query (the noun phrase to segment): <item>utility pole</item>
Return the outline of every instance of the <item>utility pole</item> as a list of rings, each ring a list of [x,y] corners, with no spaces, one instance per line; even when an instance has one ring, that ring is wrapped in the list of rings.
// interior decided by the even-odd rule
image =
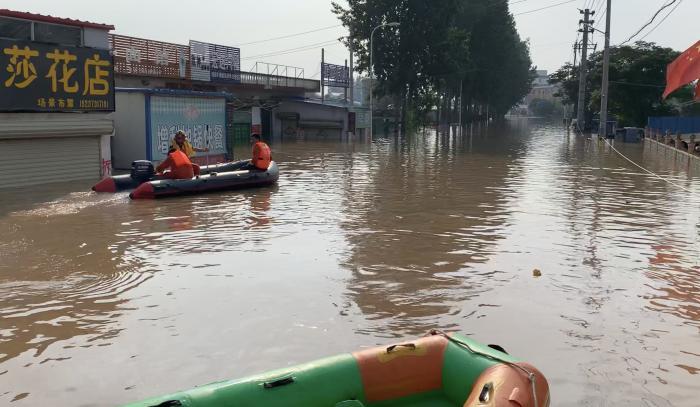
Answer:
[[[606,24],[605,39],[604,57],[602,81],[601,94],[600,128],[599,132],[599,136],[607,137],[607,123],[608,109],[609,87],[609,75],[610,53],[611,16],[611,0],[607,0]]]
[[[325,95],[324,78],[324,74],[325,54],[325,50],[326,49],[322,48],[321,63],[321,100],[323,105],[325,102]]]
[[[579,24],[583,24],[583,28],[578,30],[583,33],[581,62],[580,63],[579,90],[577,108],[577,125],[581,130],[585,129],[585,103],[586,87],[587,65],[588,41],[588,35],[593,32],[591,25],[594,22],[589,18],[596,12],[589,9],[585,9],[580,13],[584,14],[584,19],[579,21]]]
[[[349,40],[349,92],[350,106],[354,108],[354,76],[353,71],[354,73],[353,66],[353,38],[351,33]]]
[[[348,98],[348,87],[345,87],[344,90],[344,100],[347,106]],[[348,69],[348,61],[346,58],[345,63],[345,72],[349,72]]]
[[[462,102],[463,96],[463,79],[460,79],[460,88],[459,109],[459,135],[461,138],[462,134],[462,125],[463,127],[462,120],[462,112],[463,106]]]

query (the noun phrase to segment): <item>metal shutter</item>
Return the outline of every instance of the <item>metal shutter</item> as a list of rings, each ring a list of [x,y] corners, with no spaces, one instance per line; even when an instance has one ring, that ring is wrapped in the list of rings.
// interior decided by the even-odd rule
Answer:
[[[100,160],[99,137],[67,137],[45,138],[0,140],[0,188],[7,187],[31,185],[74,180],[98,179],[100,174]]]

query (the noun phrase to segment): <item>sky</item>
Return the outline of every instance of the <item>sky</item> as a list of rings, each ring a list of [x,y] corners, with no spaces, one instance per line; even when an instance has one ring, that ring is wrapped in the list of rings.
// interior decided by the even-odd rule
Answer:
[[[3,0],[0,7],[17,10],[85,20],[115,25],[114,33],[176,43],[187,44],[190,39],[233,46],[241,46],[241,70],[251,70],[257,61],[304,68],[305,78],[319,78],[320,47],[325,48],[327,62],[343,64],[349,53],[336,39],[347,34],[347,30],[341,26],[331,10],[331,0],[200,0],[196,2],[183,2],[171,0],[122,0],[115,2],[96,2],[92,0]],[[509,0],[521,38],[530,40],[533,65],[551,72],[573,58],[572,47],[577,35],[578,21],[582,17],[578,10],[586,7],[599,10],[595,19],[597,28],[604,31],[604,0]],[[697,28],[697,18],[700,14],[700,0],[675,0],[681,4],[644,40],[679,50],[685,50],[700,39],[700,32]],[[639,29],[664,4],[673,0],[613,0],[611,40],[613,45],[622,42]],[[673,6],[659,15],[654,23],[642,33],[641,38],[669,13]],[[604,36],[597,32],[592,39],[601,49],[604,43]],[[302,33],[308,33],[280,39],[275,38]]]

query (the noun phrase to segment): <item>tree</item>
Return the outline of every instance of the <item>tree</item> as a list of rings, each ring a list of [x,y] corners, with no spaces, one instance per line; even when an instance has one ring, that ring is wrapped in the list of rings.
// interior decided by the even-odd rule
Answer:
[[[356,65],[358,72],[369,72],[369,38],[373,28],[386,22],[399,22],[398,32],[391,28],[378,29],[374,37],[374,70],[377,81],[376,94],[381,95],[391,94],[395,96],[403,114],[408,108],[420,118],[436,108],[444,115],[457,113],[458,99],[462,95],[467,103],[461,104],[466,113],[484,110],[488,105],[494,114],[504,114],[529,91],[531,84],[531,63],[528,46],[518,35],[507,1],[475,0],[443,0],[439,1],[409,0],[348,0],[347,8],[333,2],[333,11],[351,33],[350,40],[357,53],[358,61]]]
[[[653,43],[638,42],[633,45],[611,48],[610,60],[609,111],[611,117],[617,118],[619,125],[644,127],[649,116],[660,116],[677,114],[680,101],[692,99],[689,90],[679,91],[666,101],[661,100],[665,84],[666,66],[681,54],[670,48],[661,47]],[[585,107],[587,120],[590,121],[600,108],[600,92],[602,77],[602,51],[590,55]],[[550,82],[560,84],[561,88],[560,94],[565,104],[575,104],[578,97],[578,69],[567,63],[552,75]]]

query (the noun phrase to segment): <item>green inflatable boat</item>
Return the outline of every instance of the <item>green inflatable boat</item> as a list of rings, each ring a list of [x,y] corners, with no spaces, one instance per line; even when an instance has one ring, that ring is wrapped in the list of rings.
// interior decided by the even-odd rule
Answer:
[[[215,406],[248,407],[456,407],[462,406],[521,407],[549,407],[549,388],[545,377],[533,366],[518,361],[495,346],[485,346],[461,335],[448,335],[439,331],[431,331],[428,336],[412,341],[345,354],[238,380],[218,382],[173,394],[154,398],[128,405],[132,407],[211,407]]]

